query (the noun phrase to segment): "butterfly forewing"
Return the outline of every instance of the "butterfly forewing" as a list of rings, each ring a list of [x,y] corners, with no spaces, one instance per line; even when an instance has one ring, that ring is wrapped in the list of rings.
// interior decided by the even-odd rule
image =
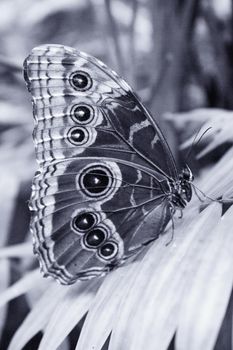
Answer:
[[[172,155],[163,136],[151,117],[136,97],[128,85],[112,71],[101,62],[85,54],[70,48],[54,45],[56,46],[44,46],[34,49],[25,62],[25,75],[34,103],[34,115],[38,124],[35,130],[35,142],[39,144],[37,155],[39,161],[49,161],[68,157],[96,155],[97,150],[102,146],[101,155],[109,156],[110,149],[114,158],[122,158],[154,168],[172,178],[178,177]],[[71,142],[68,131],[69,127],[77,126],[77,122],[81,126],[80,131],[83,136],[79,138],[79,142]],[[75,88],[73,81],[75,74],[86,75],[89,82],[84,89]],[[84,122],[78,115],[78,107],[86,106],[93,115],[89,122]],[[82,130],[87,131],[84,136]],[[124,151],[122,156],[122,147]],[[107,148],[106,152],[103,147]]]
[[[67,47],[56,45],[47,45],[34,49],[24,63],[25,79],[32,96],[35,127],[33,134],[37,159],[41,167],[33,180],[33,189],[30,207],[32,211],[31,229],[34,239],[34,251],[38,255],[43,271],[65,284],[72,283],[77,279],[88,278],[103,274],[122,263],[144,245],[158,236],[164,228],[170,217],[169,198],[170,189],[168,179],[177,179],[177,173],[173,158],[162,133],[127,84],[105,65],[94,58]]]

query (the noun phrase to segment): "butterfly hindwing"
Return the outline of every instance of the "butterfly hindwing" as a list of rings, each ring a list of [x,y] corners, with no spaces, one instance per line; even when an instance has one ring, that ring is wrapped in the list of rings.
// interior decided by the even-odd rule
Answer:
[[[32,211],[31,229],[34,239],[34,251],[38,255],[43,271],[65,284],[72,283],[76,280],[88,278],[103,274],[120,264],[146,244],[157,237],[165,227],[170,217],[168,196],[170,192],[168,178],[177,178],[177,173],[171,153],[159,129],[126,83],[102,63],[92,57],[67,47],[56,45],[47,45],[34,49],[25,62],[25,79],[32,96],[35,125],[33,136],[40,169],[34,179],[30,207]]]
[[[160,184],[156,178],[142,169],[137,169],[129,164],[96,158],[67,160],[53,164],[43,169],[35,178],[33,184],[33,194],[30,205],[33,214],[31,224],[34,240],[34,251],[39,257],[43,270],[57,278],[64,283],[71,282],[78,278],[88,278],[93,270],[93,274],[100,274],[111,269],[115,265],[120,264],[124,259],[149,241],[156,238],[164,227],[167,221],[166,213],[167,207],[161,191]],[[93,243],[92,247],[86,243],[88,239],[97,229],[105,233],[104,244],[112,243],[117,250],[112,257],[101,257],[100,248]],[[91,176],[96,174],[102,170],[102,184],[96,194],[91,185]],[[148,220],[155,220],[154,224],[144,231],[142,236],[140,232],[141,226],[145,225]],[[78,223],[88,221],[88,217],[91,222],[86,228],[82,228]],[[106,175],[107,183],[105,180],[104,171]]]

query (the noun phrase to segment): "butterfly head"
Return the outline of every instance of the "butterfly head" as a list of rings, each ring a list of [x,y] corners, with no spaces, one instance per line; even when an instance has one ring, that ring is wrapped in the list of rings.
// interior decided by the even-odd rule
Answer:
[[[174,181],[171,185],[171,199],[172,205],[176,208],[181,208],[181,209],[185,208],[186,204],[191,200],[192,196],[192,191],[191,182],[192,182],[194,178],[192,173],[189,167],[186,165],[183,169],[179,176],[178,180]]]
[[[192,173],[190,167],[189,169],[188,165],[184,165],[186,166],[183,168],[181,173],[179,177],[181,191],[180,195],[185,202],[189,202],[191,200],[192,196],[192,189],[191,184],[194,179],[194,177]]]
[[[190,183],[194,180],[194,177],[191,170],[188,166],[187,163],[184,168],[183,168],[181,173],[180,175],[180,179],[186,181]]]

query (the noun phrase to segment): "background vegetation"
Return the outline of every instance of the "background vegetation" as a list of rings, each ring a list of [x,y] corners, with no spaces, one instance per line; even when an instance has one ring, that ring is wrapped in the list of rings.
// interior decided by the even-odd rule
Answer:
[[[180,167],[184,161],[187,149],[192,143],[197,131],[203,132],[211,126],[211,129],[193,150],[193,154],[189,157],[189,163],[202,190],[210,196],[219,196],[232,197],[233,181],[232,177],[233,103],[233,6],[230,0],[93,0],[45,0],[41,1],[29,0],[1,0],[0,5],[1,20],[0,57],[0,191],[1,195],[0,206],[0,245],[4,248],[0,249],[0,303],[1,307],[0,320],[1,349],[6,349],[13,336],[30,310],[34,308],[49,285],[55,288],[52,282],[44,282],[36,270],[37,264],[31,253],[31,238],[28,232],[30,214],[27,205],[30,194],[31,179],[36,168],[31,134],[33,127],[33,121],[30,101],[22,75],[22,62],[33,47],[47,43],[56,43],[71,46],[98,57],[124,77],[137,93],[162,127],[178,163]],[[232,299],[230,294],[225,297],[229,308],[225,307],[224,318],[220,320],[222,327],[216,331],[219,336],[211,348],[231,350],[232,314]],[[38,331],[25,336],[25,349],[37,349],[43,330],[49,319],[49,314],[41,324],[37,324]],[[82,318],[67,338],[61,339],[61,349],[74,349],[81,326],[84,321]],[[52,305],[53,296],[46,296],[42,305],[46,308],[47,303]],[[11,349],[20,349],[15,342]],[[53,349],[45,344],[43,349]]]

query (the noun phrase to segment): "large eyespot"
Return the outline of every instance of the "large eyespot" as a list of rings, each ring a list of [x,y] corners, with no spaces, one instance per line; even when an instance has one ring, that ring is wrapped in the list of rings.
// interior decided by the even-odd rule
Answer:
[[[84,239],[84,243],[87,247],[92,248],[96,248],[100,246],[105,240],[107,236],[106,232],[102,229],[104,228],[97,227],[94,229],[85,234]]]
[[[86,129],[82,127],[74,127],[70,129],[68,133],[68,139],[72,144],[77,145],[82,145],[86,143],[87,143],[88,139],[89,139],[89,135]]]
[[[72,119],[76,122],[84,125],[89,123],[93,120],[94,116],[94,111],[92,107],[88,105],[82,104],[78,105],[75,105],[72,110],[71,113]]]
[[[91,197],[96,197],[101,196],[107,193],[111,188],[111,186],[113,182],[113,176],[107,167],[103,166],[94,166],[87,168],[86,168],[84,172],[80,175],[79,180],[79,187],[83,190],[85,194]]]
[[[109,260],[113,258],[117,255],[118,251],[118,247],[116,243],[116,242],[109,241],[104,244],[98,249],[98,254],[102,259]]]
[[[85,231],[89,230],[96,224],[97,220],[97,218],[95,214],[91,212],[85,212],[81,213],[72,219],[72,226],[73,227],[75,231]]]
[[[88,73],[83,71],[77,71],[73,73],[72,73],[70,77],[70,82],[71,84],[76,90],[81,91],[85,91],[90,89],[92,85],[92,80]]]

